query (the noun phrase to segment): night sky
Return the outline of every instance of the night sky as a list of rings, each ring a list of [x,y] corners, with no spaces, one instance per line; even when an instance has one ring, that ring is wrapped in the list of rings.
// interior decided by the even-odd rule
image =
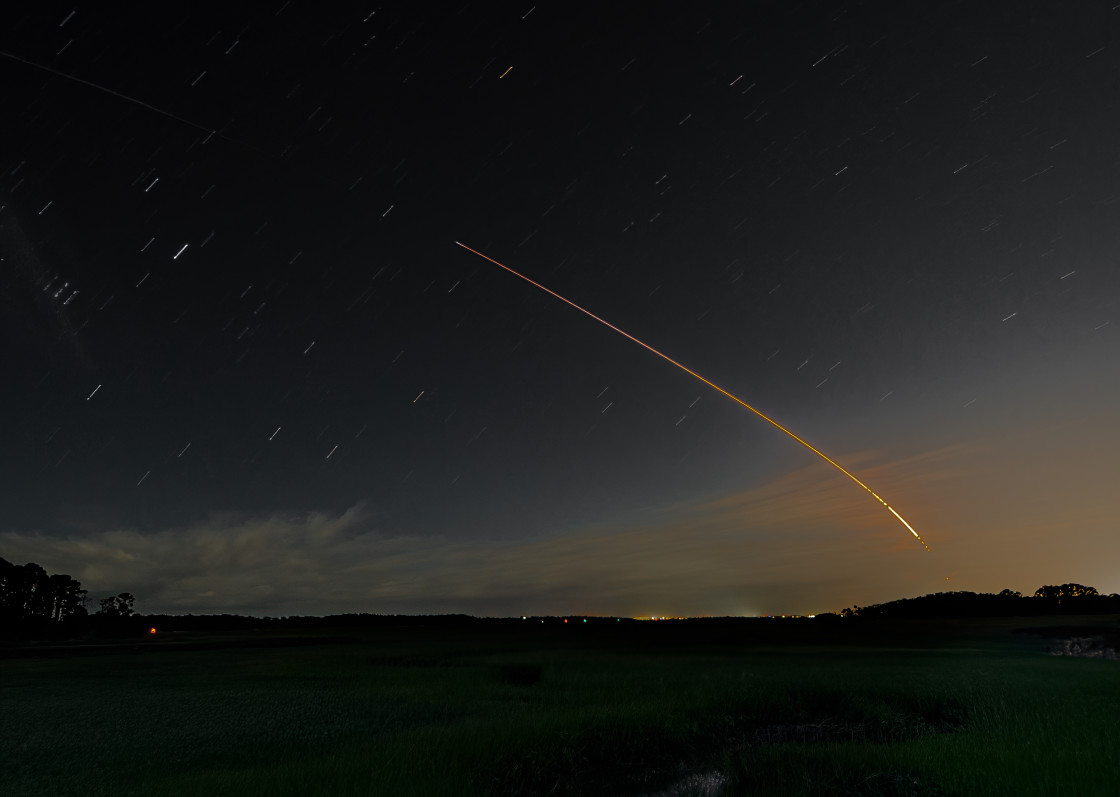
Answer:
[[[143,612],[713,615],[817,612],[946,590],[1022,590],[1071,581],[1120,592],[1120,44],[1120,7],[1109,3],[684,3],[365,6],[295,1],[200,12],[185,4],[22,4],[0,31],[0,403],[0,556],[75,576],[96,597],[129,590]],[[570,298],[769,414],[865,480],[923,534],[930,554],[868,493],[756,416],[604,326],[453,243],[460,240]]]

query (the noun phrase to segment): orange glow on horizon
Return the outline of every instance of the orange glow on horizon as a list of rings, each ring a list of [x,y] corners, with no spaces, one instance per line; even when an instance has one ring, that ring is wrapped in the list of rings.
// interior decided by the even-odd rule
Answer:
[[[733,394],[644,342],[552,290],[488,256],[458,241],[454,242],[461,247],[496,265],[585,314],[682,370],[737,403],[796,441],[842,473],[866,491],[896,517],[912,534],[928,553],[932,551],[919,534],[902,516],[871,488],[857,477],[821,451],[779,423]]]

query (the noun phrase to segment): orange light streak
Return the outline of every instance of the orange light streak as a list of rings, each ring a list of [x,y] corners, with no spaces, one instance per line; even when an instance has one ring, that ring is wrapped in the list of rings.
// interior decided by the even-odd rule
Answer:
[[[456,240],[457,245],[492,263],[574,308],[675,366],[737,403],[776,428],[815,454],[857,484],[879,502],[907,528],[927,552],[932,551],[915,529],[885,500],[865,483],[834,460],[802,438],[762,412],[728,391],[639,339],[552,290],[490,257]]]

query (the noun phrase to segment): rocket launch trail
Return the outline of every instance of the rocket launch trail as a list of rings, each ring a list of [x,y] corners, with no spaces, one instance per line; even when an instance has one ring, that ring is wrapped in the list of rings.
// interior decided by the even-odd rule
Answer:
[[[486,255],[458,241],[454,242],[462,248],[488,261],[569,305],[663,359],[737,403],[767,422],[815,454],[858,485],[875,499],[906,527],[928,553],[931,550],[915,529],[885,500],[855,475],[808,442],[760,411],[728,391],[644,342],[556,292]]]

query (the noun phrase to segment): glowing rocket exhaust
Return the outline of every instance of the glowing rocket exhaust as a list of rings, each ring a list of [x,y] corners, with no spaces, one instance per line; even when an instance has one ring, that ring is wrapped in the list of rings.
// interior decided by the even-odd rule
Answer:
[[[569,305],[670,363],[732,400],[764,420],[815,454],[857,484],[881,504],[910,531],[927,552],[931,550],[914,528],[892,507],[880,496],[866,484],[849,471],[815,447],[759,410],[751,406],[736,396],[637,338],[550,289],[484,254],[455,240],[456,244],[514,275]]]

